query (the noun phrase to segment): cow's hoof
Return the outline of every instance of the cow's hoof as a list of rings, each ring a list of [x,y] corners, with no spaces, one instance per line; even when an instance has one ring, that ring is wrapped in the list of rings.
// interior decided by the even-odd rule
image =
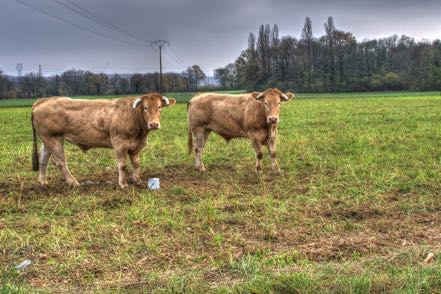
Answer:
[[[128,184],[126,183],[121,183],[123,184],[120,183],[119,185],[121,189],[124,189],[128,187]]]
[[[204,166],[198,166],[200,167],[196,167],[196,170],[200,172],[205,172],[206,170]]]
[[[277,170],[272,171],[274,172],[274,175],[281,175],[282,173],[283,172],[279,169]]]
[[[134,185],[138,187],[142,187],[144,184],[145,183],[141,180],[136,180],[138,181],[133,182]]]
[[[130,180],[132,181],[130,182],[136,185],[138,185],[138,186],[143,184],[143,181],[141,179],[132,177]]]
[[[75,179],[73,180],[68,181],[68,185],[72,187],[77,187],[81,186],[79,182]]]

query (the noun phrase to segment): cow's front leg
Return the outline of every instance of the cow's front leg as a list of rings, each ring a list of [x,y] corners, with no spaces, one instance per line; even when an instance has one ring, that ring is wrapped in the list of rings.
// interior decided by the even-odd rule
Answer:
[[[281,173],[281,169],[280,169],[276,159],[276,134],[273,134],[269,140],[268,143],[268,148],[271,161],[271,167],[275,174],[279,174]]]
[[[118,182],[121,189],[128,187],[126,176],[127,162],[127,150],[122,149],[118,149],[116,150],[115,151],[117,160],[119,176]]]
[[[263,156],[262,148],[261,148],[262,146],[259,140],[255,139],[252,139],[252,144],[256,154],[256,163],[255,167],[257,172],[258,172],[261,170],[262,170],[261,160]]]
[[[139,183],[140,181],[141,172],[140,167],[139,153],[129,153],[129,157],[132,165],[133,170],[132,173],[132,179],[133,183]]]

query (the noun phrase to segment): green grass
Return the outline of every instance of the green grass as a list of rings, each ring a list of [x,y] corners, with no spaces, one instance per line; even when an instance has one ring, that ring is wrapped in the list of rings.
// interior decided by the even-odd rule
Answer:
[[[340,93],[296,93],[296,99],[329,99],[338,98],[336,99],[346,98],[350,99],[357,98],[391,98],[395,97],[400,98],[427,97],[440,97],[441,92],[435,92],[430,92],[362,92]],[[30,107],[36,99],[25,99],[21,98],[19,99],[0,99],[0,108],[11,107]],[[175,98],[178,103],[186,103],[192,98],[193,93],[184,92],[180,93],[166,93],[167,96]],[[136,96],[136,94],[123,94],[119,95],[95,96],[75,96],[74,99],[108,99],[131,96]],[[218,93],[242,93],[245,91],[238,90],[233,91],[214,91]]]
[[[152,133],[142,155],[143,180],[159,176],[162,188],[158,191],[132,186],[123,191],[118,189],[116,165],[111,150],[94,149],[85,153],[66,143],[68,162],[71,170],[81,183],[90,180],[93,184],[74,189],[68,187],[57,169],[51,164],[49,170],[49,190],[39,188],[36,173],[31,171],[30,107],[0,109],[0,254],[2,283],[0,292],[86,292],[247,293],[441,293],[441,95],[434,93],[349,93],[343,94],[297,95],[303,98],[283,105],[277,152],[284,174],[279,177],[272,176],[266,152],[263,173],[259,178],[254,171],[254,153],[248,140],[233,140],[228,144],[216,135],[211,135],[204,156],[207,173],[202,175],[193,170],[193,156],[186,155],[186,105],[180,104],[163,110],[160,131]],[[20,273],[11,273],[11,267],[29,258],[34,263]],[[435,253],[434,259],[426,264],[423,260],[429,252]]]

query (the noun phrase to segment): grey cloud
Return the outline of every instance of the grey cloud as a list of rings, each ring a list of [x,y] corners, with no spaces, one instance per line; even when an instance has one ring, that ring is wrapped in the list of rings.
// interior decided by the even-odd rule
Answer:
[[[282,0],[278,1],[260,0],[253,1],[237,0],[214,1],[192,0],[144,1],[140,0],[70,0],[113,24],[147,40],[164,39],[169,41],[173,52],[166,48],[164,54],[165,63],[164,68],[169,71],[183,70],[187,65],[198,64],[207,72],[234,60],[246,46],[248,33],[257,31],[260,24],[278,24],[281,34],[299,37],[306,16],[311,16],[313,23],[314,34],[320,37],[323,33],[323,24],[328,16],[332,15],[338,29],[352,32],[358,39],[389,36],[394,33],[409,35],[418,39],[427,38],[440,38],[441,26],[438,15],[441,10],[441,0],[424,1],[396,0],[384,1],[338,0],[294,1]],[[137,45],[124,44],[85,32],[26,7],[13,0],[1,0],[0,5],[0,68],[10,74],[15,74],[15,65],[19,62],[23,63],[25,71],[35,71],[40,63],[47,75],[75,67],[100,72],[120,72],[124,73],[153,71],[158,68],[157,52],[148,45],[142,47],[140,42],[127,36],[119,34],[74,13],[52,0],[21,0],[58,16],[69,21],[77,23],[88,28]],[[57,0],[67,4],[64,0]]]

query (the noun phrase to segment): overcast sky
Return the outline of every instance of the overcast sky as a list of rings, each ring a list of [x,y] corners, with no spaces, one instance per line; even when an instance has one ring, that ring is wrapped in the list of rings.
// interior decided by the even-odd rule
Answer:
[[[16,63],[23,63],[24,72],[36,71],[41,63],[44,75],[49,75],[73,68],[90,70],[95,72],[118,73],[148,72],[158,70],[158,53],[147,44],[124,33],[119,33],[79,15],[58,3],[68,5],[83,13],[78,7],[94,14],[110,24],[146,41],[161,39],[170,41],[170,48],[164,48],[164,71],[180,71],[191,64],[198,64],[210,76],[213,70],[233,61],[247,45],[247,39],[250,32],[257,32],[260,24],[278,24],[281,35],[300,36],[305,17],[309,15],[312,19],[313,30],[316,37],[323,35],[323,25],[328,16],[333,16],[336,28],[352,32],[357,39],[385,37],[394,34],[406,34],[419,40],[441,38],[441,0],[373,0],[369,1],[353,0],[311,0],[307,1],[287,0],[274,1],[266,0],[243,1],[239,0],[165,0],[159,1],[135,0],[0,0],[0,69],[9,74],[16,74]],[[119,41],[85,31],[25,6],[17,1],[26,3],[57,17]]]

